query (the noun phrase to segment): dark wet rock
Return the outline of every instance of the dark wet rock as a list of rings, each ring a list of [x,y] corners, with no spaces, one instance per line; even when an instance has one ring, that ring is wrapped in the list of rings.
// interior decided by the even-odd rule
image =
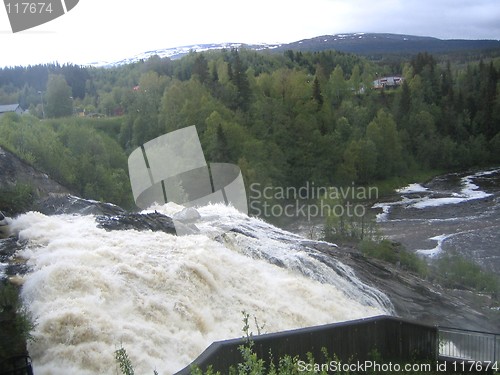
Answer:
[[[26,244],[25,242],[21,241],[14,237],[9,238],[0,240],[0,279],[1,275],[5,275],[4,278],[7,278],[13,276],[26,274],[29,270],[29,267],[26,263],[24,259],[18,258],[16,256],[16,252],[24,248]]]
[[[176,230],[172,218],[162,214],[154,212],[156,213],[149,213],[145,214],[137,213],[128,213],[112,216],[108,216],[104,215],[96,216],[96,220],[98,224],[98,227],[108,230],[128,230],[133,229],[141,231],[143,230],[160,231],[172,234],[176,234]]]
[[[352,268],[360,280],[367,284],[375,287],[387,295],[394,306],[397,315],[404,318],[418,321],[426,324],[456,327],[468,329],[497,332],[500,325],[500,312],[491,308],[492,299],[488,296],[481,296],[474,292],[445,289],[426,280],[414,274],[389,263],[363,256],[360,252],[353,248],[343,247],[327,246],[323,243],[319,243],[314,248],[331,256]]]
[[[4,216],[4,215],[0,210],[0,239],[2,239],[6,238],[10,236],[10,218]]]
[[[89,215],[115,215],[124,214],[127,212],[120,207],[113,204],[84,199],[68,194],[49,194],[48,196],[38,201],[35,208],[38,211],[46,215],[72,214]]]
[[[161,231],[172,234],[176,234],[176,228],[183,231],[184,234],[192,234],[200,232],[197,227],[190,222],[200,218],[198,211],[194,209],[186,209],[182,211],[180,217],[186,222],[175,221],[175,226],[173,219],[165,215],[156,212],[144,214],[128,212],[120,207],[113,204],[84,199],[68,194],[50,194],[49,196],[39,201],[36,209],[46,215],[70,214],[89,215],[95,215],[98,226],[107,230],[126,230],[131,229],[140,230]]]
[[[254,234],[249,231],[246,231],[245,228],[241,227],[236,227],[231,229],[230,232],[232,232],[244,235],[251,238],[257,238]]]
[[[39,171],[30,165],[26,163],[10,152],[0,147],[0,190],[8,190],[13,188],[18,184],[25,184],[32,187],[36,197],[44,197],[51,193],[69,193],[68,189],[64,187],[50,178],[46,174]]]

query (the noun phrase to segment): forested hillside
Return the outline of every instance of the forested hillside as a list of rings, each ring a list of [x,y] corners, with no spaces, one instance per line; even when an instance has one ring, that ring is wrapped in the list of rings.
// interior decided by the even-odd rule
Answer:
[[[256,182],[278,186],[304,186],[307,182],[325,186],[345,184],[369,184],[396,176],[409,175],[419,170],[463,168],[500,162],[500,100],[499,89],[500,59],[486,57],[481,61],[452,62],[424,53],[385,65],[354,55],[331,51],[315,53],[287,51],[280,55],[245,50],[225,50],[203,53],[192,53],[179,60],[152,58],[138,63],[112,68],[93,68],[52,65],[0,69],[0,104],[20,103],[31,115],[5,114],[0,120],[0,144],[15,152],[82,196],[132,206],[126,163],[128,154],[139,145],[162,134],[193,124],[197,126],[207,161],[237,163],[243,171],[246,183]],[[397,88],[374,90],[372,83],[377,77],[403,75],[404,83]]]

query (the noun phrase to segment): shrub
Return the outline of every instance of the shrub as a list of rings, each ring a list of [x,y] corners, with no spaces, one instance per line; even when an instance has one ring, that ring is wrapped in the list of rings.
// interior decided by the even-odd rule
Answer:
[[[364,255],[385,261],[399,266],[403,269],[417,273],[422,276],[427,276],[428,272],[428,268],[426,262],[413,253],[406,250],[402,244],[385,239],[379,241],[365,240],[360,243],[360,249]]]
[[[500,278],[495,274],[484,271],[479,265],[457,254],[452,254],[441,257],[436,263],[436,278],[445,287],[460,289],[473,289],[480,292],[490,293],[498,296],[500,289]]]
[[[19,296],[19,288],[9,283],[2,282],[0,285],[0,362],[12,357],[25,354],[26,352],[26,342],[33,339],[31,332],[35,326],[33,319],[25,307],[23,307]]]
[[[34,201],[35,197],[34,191],[32,186],[27,184],[23,184],[17,183],[14,187],[0,191],[0,211],[2,211],[8,215],[13,215],[19,213],[24,212],[30,209]]]

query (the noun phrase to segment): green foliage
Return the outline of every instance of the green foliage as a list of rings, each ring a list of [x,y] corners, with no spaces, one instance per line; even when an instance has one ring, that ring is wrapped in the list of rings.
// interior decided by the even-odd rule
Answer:
[[[19,294],[20,288],[11,284],[0,282],[0,289],[0,363],[5,359],[13,356],[24,355],[26,351],[26,342],[32,340],[31,332],[35,327],[35,323],[32,316],[22,304]]]
[[[18,183],[11,188],[0,191],[0,211],[2,211],[10,216],[27,211],[31,208],[35,198],[34,191],[31,185]]]
[[[468,260],[457,254],[453,254],[443,256],[437,260],[436,264],[435,279],[447,288],[466,289],[472,289],[481,292],[489,293],[498,297],[500,293],[500,279],[497,274],[484,271],[481,267],[472,261]]]
[[[23,119],[6,116],[0,121],[1,141],[22,157],[81,194],[97,199],[105,199],[122,204],[131,202],[126,175],[126,157],[133,149],[158,136],[186,126],[196,125],[207,160],[238,163],[248,184],[256,182],[266,185],[299,187],[308,182],[330,186],[353,183],[366,185],[396,178],[423,170],[464,168],[499,162],[500,127],[499,60],[471,61],[472,55],[450,62],[424,52],[411,58],[393,56],[374,61],[351,54],[329,51],[312,53],[291,51],[280,54],[250,51],[243,49],[190,53],[176,61],[156,56],[137,63],[107,69],[52,65],[0,69],[0,102],[18,102],[41,118],[43,103],[48,117],[71,116],[73,103],[77,113],[98,112],[110,117],[96,120],[69,118],[39,124],[33,118]],[[406,78],[404,84],[396,89],[372,90],[372,82],[377,76],[401,74]]]
[[[317,206],[321,209],[321,213],[326,217],[323,233],[323,237],[326,241],[333,242],[352,242],[356,243],[363,240],[371,240],[378,237],[374,214],[367,207],[371,201],[378,199],[378,187],[358,186],[352,184],[349,186],[340,186],[328,188],[323,196],[318,199]]]
[[[77,119],[51,120],[42,121],[30,116],[22,116],[17,121],[13,121],[7,117],[0,118],[0,131],[3,135],[0,140],[0,144],[13,152],[47,174],[60,183],[84,198],[109,201],[122,206],[130,206],[131,195],[130,190],[130,185],[126,171],[127,165],[127,159],[124,152],[117,142],[107,135],[97,130],[92,126],[92,122],[81,124]],[[27,187],[20,185],[11,193],[4,196],[2,200],[6,203],[12,202],[16,206],[26,207],[31,203],[32,195]]]
[[[45,116],[51,118],[70,116],[73,112],[73,98],[71,89],[62,75],[49,75],[45,97],[46,102],[45,109]]]
[[[117,350],[114,352],[115,356],[115,359],[118,364],[123,375],[134,375],[134,371],[131,360],[130,359],[126,351],[122,346],[121,348]]]
[[[376,176],[380,178],[385,178],[401,172],[401,162],[402,156],[401,154],[402,148],[396,124],[392,116],[383,110],[380,110],[375,118],[368,126],[366,132],[366,138],[372,142],[376,151]]]
[[[295,356],[285,355],[279,358],[275,362],[271,352],[269,364],[262,358],[259,357],[254,348],[255,344],[252,333],[250,330],[250,314],[242,310],[243,320],[243,328],[245,343],[238,348],[242,357],[242,361],[235,366],[229,369],[229,375],[281,375],[316,374],[325,375],[328,373],[325,369],[318,371],[313,367],[317,363],[311,353],[306,353],[307,361],[303,362],[308,364],[312,371],[301,371],[299,364],[299,357]],[[191,372],[193,375],[215,375],[210,366],[204,374],[199,368],[194,367]],[[324,364],[330,362],[327,350],[322,348],[325,358]],[[263,327],[259,326],[256,316],[254,319],[259,335]]]
[[[424,277],[428,275],[428,267],[426,262],[415,254],[406,250],[401,244],[384,239],[380,241],[362,241],[359,246],[361,251],[364,254],[373,258],[377,258],[396,265],[407,271],[414,272]]]
[[[396,243],[386,239],[379,241],[366,240],[361,242],[359,247],[363,254],[370,257],[383,260],[390,263],[398,266],[405,270],[416,273],[424,277],[428,275],[428,267],[426,262],[413,253],[406,250],[400,243]]]
[[[406,250],[400,243],[396,243],[386,239],[378,241],[366,240],[360,242],[359,247],[363,254],[367,256],[385,261],[426,278],[430,278],[434,280],[444,287],[448,288],[463,289],[469,289],[485,293],[491,294],[494,298],[498,298],[500,291],[500,278],[496,274],[484,271],[479,265],[457,254],[447,254],[437,259],[431,267],[422,259],[415,254]]]
[[[373,219],[366,215],[358,216],[352,212],[352,202],[338,200],[335,202],[330,202],[333,208],[329,213],[326,219],[325,226],[323,230],[323,236],[324,240],[334,243],[341,242],[358,242],[364,239],[376,236],[376,230]]]

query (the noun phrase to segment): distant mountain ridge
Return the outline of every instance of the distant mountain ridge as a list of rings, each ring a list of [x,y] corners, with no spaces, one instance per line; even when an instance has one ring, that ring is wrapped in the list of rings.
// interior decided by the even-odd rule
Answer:
[[[222,43],[200,44],[154,50],[149,51],[114,62],[94,62],[86,65],[99,66],[117,66],[136,62],[157,55],[162,58],[167,57],[173,59],[178,59],[192,51],[199,52],[235,48],[245,48],[255,50],[264,50],[280,52],[288,50],[315,52],[327,50],[334,50],[368,56],[391,53],[398,53],[415,54],[419,52],[440,53],[454,52],[472,50],[481,50],[500,49],[500,40],[492,40],[442,39],[431,37],[384,33],[348,33],[346,34],[325,35],[285,44],[268,44]]]
[[[445,40],[432,37],[381,33],[356,33],[352,34],[347,34],[325,35],[290,43],[279,47],[278,50],[318,51],[334,49],[340,51],[365,55],[387,53],[416,53],[426,51],[430,53],[441,53],[467,50],[500,49],[500,41],[496,40],[479,40],[449,39]]]

